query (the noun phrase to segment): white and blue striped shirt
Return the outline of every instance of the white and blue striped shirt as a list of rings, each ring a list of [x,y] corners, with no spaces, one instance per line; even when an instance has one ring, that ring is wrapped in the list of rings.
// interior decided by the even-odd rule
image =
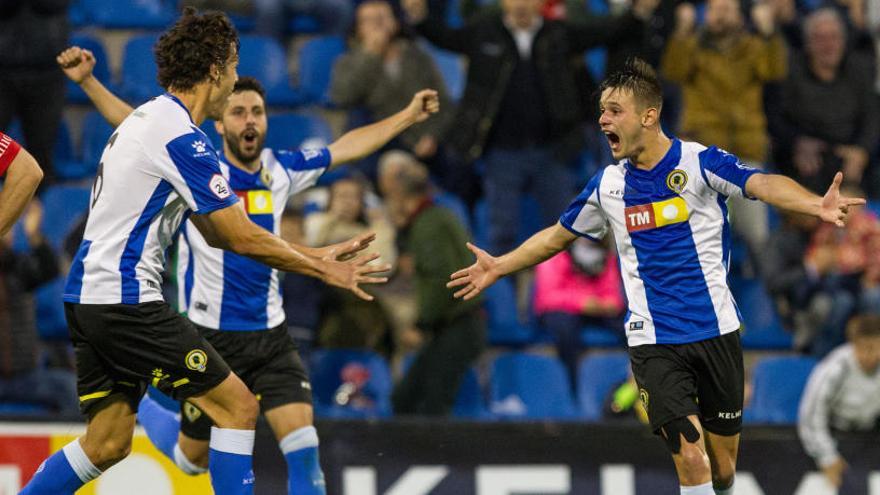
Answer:
[[[560,218],[561,224],[577,235],[594,238],[604,237],[610,225],[615,237],[628,304],[625,326],[629,347],[650,344],[679,344],[699,341],[735,331],[740,327],[741,317],[727,283],[730,247],[730,231],[726,201],[730,195],[745,196],[745,182],[759,170],[743,166],[736,157],[717,148],[674,139],[671,148],[662,160],[650,171],[640,170],[626,160],[600,170]]]
[[[179,245],[177,273],[180,308],[186,308],[189,319],[200,326],[226,331],[252,331],[269,329],[281,324],[285,318],[280,291],[278,271],[244,256],[210,247],[191,221],[185,223]],[[293,151],[264,149],[261,154],[262,170],[252,174],[228,164],[221,155],[220,169],[233,191],[240,199],[251,220],[267,230],[279,235],[282,214],[290,196],[314,185],[331,163],[331,157],[328,149]]]
[[[166,251],[181,224],[190,213],[204,214],[234,205],[238,200],[220,171],[217,154],[208,138],[193,122],[187,109],[173,95],[165,94],[142,105],[126,118],[113,134],[105,147],[92,193],[91,205],[83,240],[72,263],[63,297],[65,302],[88,304],[135,304],[162,300],[161,283]]]

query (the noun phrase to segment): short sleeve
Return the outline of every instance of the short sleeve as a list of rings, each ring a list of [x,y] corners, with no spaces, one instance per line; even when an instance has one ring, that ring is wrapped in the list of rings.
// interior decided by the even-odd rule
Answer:
[[[317,149],[293,150],[272,150],[278,161],[285,169],[291,181],[290,196],[314,185],[331,164],[332,159],[329,149],[325,148]]]
[[[704,179],[712,189],[725,196],[730,196],[734,195],[754,199],[748,196],[745,190],[746,181],[755,173],[763,173],[759,170],[742,164],[736,156],[716,147],[711,147],[699,153],[700,168]]]
[[[21,147],[17,142],[7,135],[1,132],[0,133],[0,176],[4,175],[9,167],[20,151]]]
[[[559,223],[574,234],[596,240],[605,236],[608,229],[608,221],[601,207],[599,192],[604,169],[593,176],[582,191],[572,202],[560,218]]]
[[[164,171],[165,177],[196,214],[204,214],[233,205],[239,200],[221,173],[217,154],[209,140],[201,133],[193,132],[179,137],[168,143],[166,147],[172,166],[171,170]]]

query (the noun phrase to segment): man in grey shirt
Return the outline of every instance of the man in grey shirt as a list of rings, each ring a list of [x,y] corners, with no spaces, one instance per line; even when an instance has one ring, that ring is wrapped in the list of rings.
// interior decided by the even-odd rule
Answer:
[[[855,316],[850,322],[847,331],[849,342],[839,347],[820,362],[811,374],[800,405],[798,425],[798,432],[807,453],[815,459],[818,466],[833,485],[840,487],[847,464],[837,449],[831,431],[867,431],[877,428],[880,417],[880,314]]]

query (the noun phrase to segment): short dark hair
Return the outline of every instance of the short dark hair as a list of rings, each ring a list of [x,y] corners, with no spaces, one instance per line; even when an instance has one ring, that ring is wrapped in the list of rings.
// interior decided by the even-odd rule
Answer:
[[[264,87],[255,77],[245,76],[239,78],[236,82],[233,89],[233,93],[237,93],[245,91],[253,91],[259,94],[265,103],[266,93]]]
[[[196,85],[210,79],[212,65],[224,70],[230,58],[232,46],[238,51],[239,40],[237,32],[228,17],[223,12],[211,11],[200,14],[195,8],[188,7],[183,10],[182,15],[172,27],[161,35],[154,48],[155,57],[158,70],[158,81],[162,88],[189,91]]]
[[[850,340],[862,337],[880,337],[880,314],[875,313],[857,315],[851,318],[847,326],[847,335]]]
[[[663,101],[662,94],[662,87],[656,72],[648,63],[639,58],[630,58],[625,64],[623,68],[606,78],[599,87],[600,94],[607,89],[624,89],[630,91],[636,99],[647,107],[654,107],[661,110]]]

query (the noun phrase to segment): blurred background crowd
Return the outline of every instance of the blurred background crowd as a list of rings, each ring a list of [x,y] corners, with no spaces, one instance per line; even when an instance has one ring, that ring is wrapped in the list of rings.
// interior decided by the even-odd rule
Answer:
[[[107,0],[0,0],[0,128],[28,148],[47,173],[39,197],[15,231],[0,243],[0,414],[76,414],[75,383],[61,298],[62,280],[80,239],[91,185],[105,143],[112,131],[76,84],[65,78],[54,57],[69,46],[82,46],[96,54],[95,77],[134,106],[160,93],[151,47],[184,5],[227,11],[241,32],[239,75],[255,76],[266,86],[269,115],[268,148],[324,146],[346,130],[388,116],[407,105],[415,91],[430,87],[440,91],[441,114],[408,130],[385,149],[355,166],[325,174],[317,187],[293,198],[285,213],[284,230],[289,240],[316,246],[337,242],[364,231],[377,232],[376,250],[394,267],[390,284],[372,289],[377,299],[369,303],[299,275],[285,275],[283,286],[289,328],[311,368],[318,416],[362,417],[416,414],[478,418],[561,418],[595,420],[633,415],[638,395],[628,377],[622,326],[625,303],[613,242],[576,241],[566,252],[515,278],[502,280],[469,305],[454,301],[444,285],[449,273],[472,262],[463,242],[470,239],[493,254],[503,253],[556,219],[591,176],[611,158],[597,124],[597,82],[631,56],[642,57],[656,67],[664,80],[663,129],[670,135],[724,148],[751,166],[789,175],[821,195],[837,171],[843,171],[848,195],[865,195],[870,202],[842,229],[745,201],[729,205],[733,228],[730,282],[744,320],[743,339],[749,376],[747,421],[794,423],[798,401],[813,365],[847,341],[846,328],[854,316],[880,312],[880,131],[878,53],[880,38],[880,0],[709,0],[697,3],[668,0]],[[175,302],[175,269],[168,266],[167,299]],[[220,149],[221,138],[208,121],[202,127]]]

